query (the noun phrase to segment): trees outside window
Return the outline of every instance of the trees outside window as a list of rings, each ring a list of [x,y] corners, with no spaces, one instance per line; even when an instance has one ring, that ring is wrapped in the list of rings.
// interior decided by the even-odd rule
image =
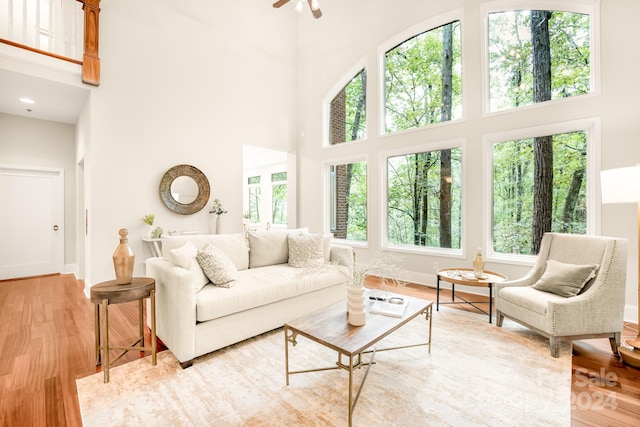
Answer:
[[[387,158],[387,225],[388,241],[392,244],[425,247],[461,249],[462,212],[462,152],[459,148],[411,153]]]
[[[551,135],[543,138],[551,142],[550,156],[545,156],[546,160],[551,166],[551,171],[541,178],[536,163],[536,138],[521,139],[500,142],[493,145],[493,250],[498,253],[536,255],[538,251],[541,237],[537,228],[541,228],[545,232],[556,232],[584,234],[587,229],[587,133],[582,131]],[[543,204],[549,208],[542,209],[535,207],[536,203]]]
[[[330,191],[329,198],[329,203],[331,223],[331,230],[335,238],[357,241],[367,241],[367,165],[365,161],[329,166],[329,187]]]
[[[519,10],[490,13],[488,19],[489,89],[489,111],[497,111],[542,102],[585,94],[591,92],[591,28],[590,15],[578,13],[553,11],[527,10]]]
[[[366,136],[366,69],[362,69],[333,99],[330,104],[330,120],[329,143],[332,145],[362,139]]]
[[[458,119],[462,116],[460,21],[455,21],[415,36],[385,53],[385,132],[390,133]]]
[[[251,223],[260,223],[260,213],[261,193],[261,189],[260,185],[261,177],[259,176],[252,176],[247,179],[248,191],[249,199],[247,217]]]
[[[278,225],[287,225],[287,172],[271,173],[272,193],[272,223]]]

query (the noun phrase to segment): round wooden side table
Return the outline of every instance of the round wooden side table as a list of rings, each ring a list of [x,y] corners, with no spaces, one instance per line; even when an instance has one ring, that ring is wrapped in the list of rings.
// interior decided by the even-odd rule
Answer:
[[[437,271],[437,298],[436,309],[438,312],[440,304],[456,304],[455,297],[455,283],[466,286],[485,287],[489,287],[489,308],[488,313],[475,305],[484,301],[469,301],[459,296],[458,298],[489,316],[489,323],[492,323],[492,311],[493,289],[493,283],[505,281],[508,277],[503,274],[489,271],[484,271],[485,276],[479,279],[474,276],[473,269],[469,268],[444,268]],[[446,302],[440,303],[439,292],[440,294],[440,281],[448,282],[452,284],[452,302]]]
[[[104,374],[104,383],[109,382],[109,366],[130,350],[144,351],[150,351],[152,355],[152,365],[156,365],[157,360],[156,355],[157,344],[156,339],[155,294],[155,279],[146,277],[133,277],[131,284],[116,284],[115,280],[98,283],[90,288],[90,299],[95,305],[95,331],[96,365],[102,365]],[[108,309],[109,305],[134,301],[139,301],[139,339],[130,346],[126,347],[110,347],[109,342],[109,326]],[[151,347],[145,347],[144,338],[144,330],[143,309],[145,297],[150,299],[151,331]],[[109,350],[122,350],[121,354],[110,362]]]

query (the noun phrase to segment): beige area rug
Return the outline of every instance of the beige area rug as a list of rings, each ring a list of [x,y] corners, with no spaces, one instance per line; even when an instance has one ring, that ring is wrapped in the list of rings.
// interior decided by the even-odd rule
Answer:
[[[353,416],[353,426],[495,426],[499,425],[570,426],[570,388],[571,366],[570,345],[563,346],[560,359],[550,357],[547,340],[506,319],[502,329],[488,323],[486,316],[445,308],[434,312],[432,349],[429,355],[425,346],[377,353]],[[151,366],[149,356],[115,368],[110,371],[110,383],[104,385],[102,373],[76,380],[82,417],[85,426],[347,426],[348,374],[344,369],[293,375],[289,386],[285,386],[283,330],[279,329],[202,357],[190,368],[183,370],[169,350],[158,354],[158,366]],[[292,370],[334,366],[337,359],[335,353],[301,337],[296,347],[290,347],[290,364]],[[425,341],[428,323],[418,317],[381,342],[378,347]],[[361,378],[366,369],[358,369],[357,379]]]

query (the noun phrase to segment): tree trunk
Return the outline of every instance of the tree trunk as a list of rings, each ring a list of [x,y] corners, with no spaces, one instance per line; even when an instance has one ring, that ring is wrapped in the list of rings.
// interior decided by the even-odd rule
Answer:
[[[451,213],[452,207],[451,188],[452,184],[451,161],[451,149],[441,150],[440,157],[440,190],[439,199],[440,209],[439,218],[440,222],[439,231],[439,246],[445,248],[451,248],[452,241],[451,230]],[[452,112],[452,77],[453,49],[452,24],[448,24],[443,27],[442,60],[442,101],[441,122],[450,121]]]
[[[362,87],[362,92],[358,99],[353,125],[351,131],[351,136],[350,141],[353,141],[357,139],[360,126],[361,119],[363,114],[366,103],[366,70],[361,71]]]
[[[572,231],[572,224],[575,218],[575,211],[584,175],[584,169],[581,168],[573,172],[572,181],[565,200],[562,219],[562,231],[566,233]]]
[[[553,183],[553,155],[552,136],[534,137],[534,197],[532,235],[532,254],[538,254],[540,247],[540,243],[545,232],[551,231],[552,217]],[[535,103],[551,100],[551,62],[549,32],[549,20],[552,12],[546,11],[531,11],[531,31],[533,50],[533,63],[534,99]]]

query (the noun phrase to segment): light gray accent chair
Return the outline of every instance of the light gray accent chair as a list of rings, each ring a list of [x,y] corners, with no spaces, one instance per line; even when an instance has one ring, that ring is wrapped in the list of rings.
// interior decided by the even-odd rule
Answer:
[[[497,326],[501,327],[505,317],[523,325],[548,338],[550,351],[553,357],[559,357],[560,344],[563,339],[609,338],[613,353],[617,354],[623,323],[625,300],[627,249],[627,239],[596,236],[553,233],[546,233],[542,240],[540,250],[535,264],[528,274],[520,279],[495,284],[495,304],[497,312]],[[567,264],[599,264],[596,276],[588,282],[576,296],[566,297],[538,290],[532,287],[545,272],[546,263],[550,259]]]

